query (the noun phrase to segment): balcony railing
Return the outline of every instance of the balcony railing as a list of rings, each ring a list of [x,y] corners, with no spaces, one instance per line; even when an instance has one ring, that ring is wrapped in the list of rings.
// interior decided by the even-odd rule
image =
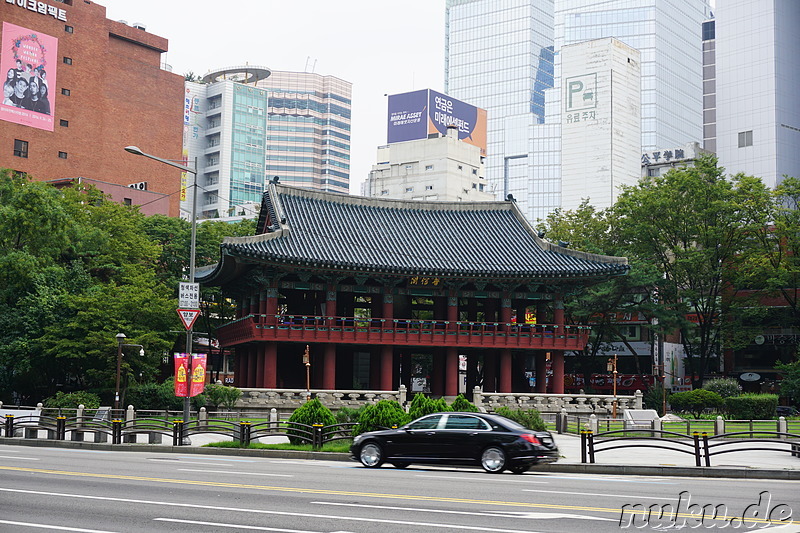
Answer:
[[[254,341],[285,341],[360,344],[435,346],[518,348],[538,349],[542,348],[572,350],[583,349],[587,343],[591,328],[587,326],[567,326],[487,322],[397,319],[292,315],[258,315],[245,316],[218,329],[216,333],[222,346],[227,347]]]

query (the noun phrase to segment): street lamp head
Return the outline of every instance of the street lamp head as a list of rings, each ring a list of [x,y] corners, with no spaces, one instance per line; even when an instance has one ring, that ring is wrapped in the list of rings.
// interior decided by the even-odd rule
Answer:
[[[122,343],[125,340],[126,336],[124,333],[118,333],[116,336],[117,341],[118,343]]]
[[[144,347],[141,347],[139,353],[140,357],[144,357],[145,353],[144,349],[142,348]]]
[[[137,155],[144,155],[144,153],[139,147],[135,146],[128,146],[124,148],[124,150],[132,154]]]

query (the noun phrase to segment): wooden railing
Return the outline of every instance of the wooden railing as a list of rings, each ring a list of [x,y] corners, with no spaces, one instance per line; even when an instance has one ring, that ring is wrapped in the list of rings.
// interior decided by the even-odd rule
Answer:
[[[549,349],[577,350],[587,345],[590,330],[589,326],[567,326],[487,322],[398,319],[288,315],[248,315],[217,329],[217,336],[222,346],[229,347],[248,342],[259,341],[290,341],[359,344],[436,346]]]

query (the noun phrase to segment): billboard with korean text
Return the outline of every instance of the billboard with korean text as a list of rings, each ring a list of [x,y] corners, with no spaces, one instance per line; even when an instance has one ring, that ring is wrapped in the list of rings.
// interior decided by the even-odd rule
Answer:
[[[448,126],[456,126],[459,139],[479,147],[482,155],[486,155],[487,121],[486,111],[433,90],[426,89],[389,96],[388,103],[388,120],[387,143],[392,143],[423,139],[434,133],[446,135]]]
[[[0,55],[0,71],[3,77],[3,99],[0,105],[0,119],[49,131],[54,129],[54,98],[50,89],[56,87],[56,72],[58,39],[30,29],[4,22],[2,28]]]

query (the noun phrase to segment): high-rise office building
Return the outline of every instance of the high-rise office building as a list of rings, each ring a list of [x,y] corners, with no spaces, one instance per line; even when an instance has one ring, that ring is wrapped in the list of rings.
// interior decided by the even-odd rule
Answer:
[[[511,194],[516,198],[521,209],[529,216],[531,151],[529,134],[531,125],[545,123],[545,91],[553,86],[553,0],[448,0],[446,10],[445,92],[449,95],[487,110],[487,146],[486,175],[490,187],[499,199]],[[551,188],[558,187],[558,183],[550,179],[545,186]],[[557,195],[558,189],[549,192]]]
[[[640,55],[637,50],[613,38],[604,38],[565,46],[560,50],[563,96],[561,129],[562,143],[562,182],[561,209],[576,210],[585,198],[594,206],[602,209],[613,205],[621,191],[621,185],[635,185],[640,177],[640,94]]]
[[[703,121],[703,149],[710,152],[716,152],[716,53],[715,21],[714,19],[703,22]]]
[[[564,45],[600,38],[613,37],[638,50],[641,54],[642,150],[646,151],[669,146],[679,146],[702,139],[702,114],[703,110],[702,33],[703,23],[711,16],[708,0],[555,0],[555,48],[557,52]]]
[[[273,71],[271,76],[258,82],[257,86],[267,90],[269,98],[267,143],[267,176],[280,176],[281,182],[302,187],[347,194],[349,190],[352,83],[330,76],[325,76],[314,73]]]
[[[197,210],[201,218],[226,217],[250,210],[253,204],[258,205],[267,180],[277,176],[281,183],[345,194],[349,191],[351,103],[351,84],[335,77],[316,74],[273,71],[265,67],[247,65],[214,70],[205,75],[201,83],[187,82],[184,121],[184,148],[189,161],[197,157],[199,168]],[[191,208],[191,197],[184,196],[182,208],[187,214]]]
[[[448,94],[488,109],[487,178],[498,196],[513,193],[528,217],[534,220],[561,206],[562,183],[561,101],[564,89],[561,85],[560,50],[563,46],[612,36],[641,52],[641,152],[701,140],[703,110],[701,37],[702,23],[710,17],[710,9],[706,0],[483,0],[447,0],[446,74]],[[539,113],[540,107],[532,105],[539,93],[545,96],[544,114]],[[552,61],[542,61],[547,51],[555,49]],[[530,94],[529,109],[524,109],[523,94]]]
[[[741,172],[761,178],[768,187],[776,187],[785,175],[800,177],[800,111],[795,93],[800,85],[800,71],[797,67],[797,58],[800,48],[797,29],[800,25],[800,3],[793,0],[727,0],[719,2],[715,13],[716,35],[716,150],[720,164],[729,175]]]

